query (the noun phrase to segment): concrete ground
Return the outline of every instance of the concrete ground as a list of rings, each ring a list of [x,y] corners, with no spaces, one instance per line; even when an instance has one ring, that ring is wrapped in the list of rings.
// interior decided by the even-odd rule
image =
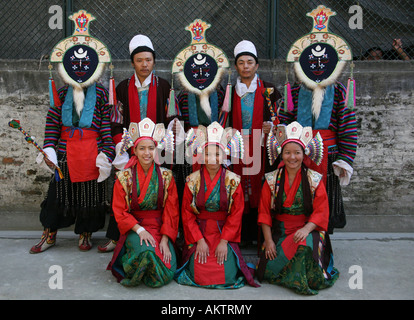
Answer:
[[[301,296],[288,289],[262,282],[260,289],[247,286],[234,290],[211,290],[179,285],[174,281],[161,288],[149,288],[144,285],[132,288],[126,288],[116,282],[110,271],[105,269],[113,254],[98,253],[96,246],[105,242],[104,232],[95,233],[92,239],[94,246],[90,252],[81,252],[77,246],[77,236],[71,231],[59,231],[57,239],[57,244],[46,252],[39,254],[29,254],[29,249],[40,239],[41,231],[0,231],[0,268],[1,272],[0,293],[0,300],[68,300],[86,299],[91,300],[166,300],[209,300],[344,300],[410,300],[414,299],[414,288],[413,284],[414,274],[413,261],[414,233],[362,233],[336,232],[331,238],[335,260],[335,266],[340,272],[340,277],[332,288],[321,290],[317,296]],[[256,259],[253,249],[244,249],[243,253],[249,261]],[[59,273],[62,275],[61,288],[51,289],[61,283],[56,280]]]

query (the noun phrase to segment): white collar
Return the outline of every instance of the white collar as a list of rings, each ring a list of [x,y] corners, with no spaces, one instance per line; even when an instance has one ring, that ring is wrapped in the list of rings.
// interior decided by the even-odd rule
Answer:
[[[247,89],[247,85],[241,82],[241,80],[240,76],[237,77],[237,81],[235,87],[236,92],[240,98],[241,97],[244,96],[246,93],[255,92],[257,88],[257,74],[256,74],[249,87]]]
[[[137,89],[144,88],[150,85],[152,77],[152,71],[150,74],[144,81],[142,84],[140,82],[137,76],[136,72],[134,73],[135,77],[135,87],[136,85]]]

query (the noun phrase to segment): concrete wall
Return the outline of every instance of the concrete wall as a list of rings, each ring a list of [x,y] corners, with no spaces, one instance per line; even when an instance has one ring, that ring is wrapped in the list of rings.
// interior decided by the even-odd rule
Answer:
[[[354,71],[357,87],[357,103],[356,112],[358,121],[359,139],[357,155],[354,165],[354,175],[349,186],[342,188],[348,221],[345,231],[397,231],[414,232],[414,213],[412,208],[414,199],[414,153],[412,145],[414,136],[413,124],[414,114],[414,66],[413,62],[389,61],[358,61]],[[22,127],[36,138],[37,142],[42,146],[44,133],[45,116],[48,109],[48,76],[47,61],[21,60],[0,60],[0,142],[0,229],[42,229],[38,220],[39,206],[47,191],[50,175],[34,162],[38,153],[36,149],[25,141],[23,136],[18,130],[8,127],[7,123],[12,118],[20,119]],[[263,79],[275,83],[281,90],[285,80],[286,65],[284,61],[261,61],[259,73]],[[114,61],[115,69],[115,79],[117,83],[132,73],[129,61]],[[171,61],[157,61],[156,73],[170,81]],[[103,77],[103,84],[108,85],[109,73]],[[62,85],[55,71],[54,76],[58,85]],[[348,72],[340,80],[346,84]],[[293,81],[293,74],[290,70],[289,80]]]

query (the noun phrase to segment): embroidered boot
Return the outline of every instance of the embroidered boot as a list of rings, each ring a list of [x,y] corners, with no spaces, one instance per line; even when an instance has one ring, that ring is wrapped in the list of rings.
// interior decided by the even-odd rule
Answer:
[[[112,252],[115,249],[117,242],[118,241],[110,240],[108,242],[102,245],[98,246],[98,251],[104,253],[108,252]]]
[[[78,241],[79,249],[82,251],[88,251],[92,248],[91,235],[92,233],[87,232],[83,232],[79,237],[79,243]]]
[[[39,253],[44,251],[55,245],[57,231],[51,232],[49,228],[45,228],[41,237],[41,240],[35,245],[30,249],[30,253],[35,254],[35,253]]]

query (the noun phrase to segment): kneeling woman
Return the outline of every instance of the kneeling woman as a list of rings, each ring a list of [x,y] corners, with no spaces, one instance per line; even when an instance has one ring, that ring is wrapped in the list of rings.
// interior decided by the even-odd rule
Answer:
[[[319,134],[312,140],[312,131],[310,127],[303,128],[299,123],[295,122],[287,126],[278,126],[276,137],[270,137],[268,145],[270,152],[270,158],[274,159],[281,147],[282,163],[276,171],[266,174],[266,181],[263,187],[259,205],[258,224],[261,225],[264,237],[263,249],[258,266],[257,274],[259,281],[266,279],[271,283],[288,287],[301,294],[317,294],[319,289],[332,286],[339,274],[333,266],[333,260],[332,251],[327,231],[329,216],[329,205],[326,190],[322,180],[322,175],[305,167],[303,161],[306,152],[312,160],[319,165],[321,159],[322,141]]]
[[[150,119],[146,118],[138,124],[131,123],[129,132],[131,139],[134,143],[134,153],[124,170],[117,173],[117,179],[114,186],[113,197],[113,211],[121,235],[108,268],[122,285],[129,286],[136,286],[142,282],[146,285],[152,287],[159,287],[169,283],[173,278],[177,264],[173,243],[177,237],[179,218],[179,207],[176,186],[170,170],[158,166],[154,161],[154,155],[157,145],[164,136],[164,127],[160,124],[155,125]],[[124,133],[125,139],[129,133]]]
[[[204,152],[204,163],[199,170],[187,177],[182,204],[182,221],[186,246],[183,251],[183,266],[176,272],[176,280],[180,284],[209,288],[238,288],[244,286],[246,280],[251,286],[258,286],[254,281],[251,272],[244,261],[237,243],[240,242],[240,235],[244,201],[240,181],[240,177],[221,166],[226,145],[233,145],[232,155],[243,153],[234,151],[241,137],[238,132],[233,137],[231,128],[223,129],[217,122],[213,122],[207,129],[200,125],[195,134],[191,128],[187,136],[186,146],[199,146]]]

